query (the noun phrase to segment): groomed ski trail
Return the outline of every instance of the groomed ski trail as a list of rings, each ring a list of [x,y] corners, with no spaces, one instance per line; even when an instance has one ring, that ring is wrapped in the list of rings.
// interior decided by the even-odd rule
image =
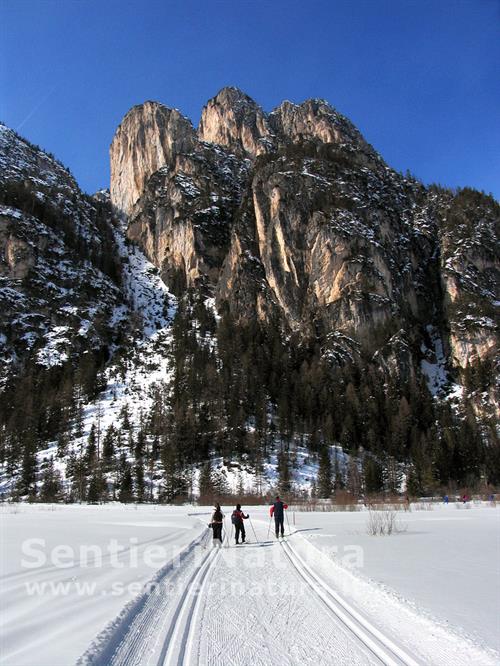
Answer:
[[[143,594],[126,606],[118,617],[106,627],[77,662],[77,666],[139,666],[145,664],[189,663],[184,659],[191,655],[191,623],[197,616],[198,590],[217,556],[219,549],[207,548],[209,533],[204,532],[181,551],[175,558],[160,569]]]
[[[325,606],[324,600],[304,574],[305,570],[294,556],[288,543],[266,540],[264,528],[256,527],[259,543],[247,543],[237,547],[211,547],[210,533],[199,536],[180,556],[181,567],[164,567],[156,578],[161,590],[149,594],[103,634],[100,640],[80,659],[79,664],[105,666],[195,666],[199,664],[214,666],[326,665],[340,663],[346,666],[366,666],[376,664],[417,664],[412,661],[388,661],[356,631]]]
[[[288,539],[279,542],[281,546],[292,565],[314,593],[320,598],[325,605],[367,648],[382,663],[388,666],[419,666],[419,663],[358,613],[355,609],[326,584],[307,564],[291,545]]]
[[[159,589],[143,595],[125,608],[120,615],[97,639],[78,662],[82,665],[113,666],[329,666],[334,663],[349,666],[383,664],[387,666],[418,666],[425,663],[494,663],[490,660],[467,660],[467,656],[484,654],[463,642],[464,654],[454,652],[449,643],[453,636],[447,635],[442,646],[438,633],[429,658],[429,649],[421,650],[415,637],[408,643],[400,634],[369,620],[359,605],[355,606],[328,583],[328,578],[307,561],[299,548],[298,535],[288,535],[283,539],[266,539],[266,522],[256,519],[256,541],[236,546],[226,531],[223,545],[212,546],[212,532],[205,529],[180,555],[177,563],[166,564],[154,577]],[[424,622],[427,631],[438,631]]]
[[[282,542],[266,540],[267,527],[257,530],[260,544],[245,544],[224,552],[214,568],[204,605],[205,609],[199,639],[199,652],[197,661],[185,662],[184,666],[199,664],[210,666],[268,666],[330,665],[334,663],[351,666],[379,664],[385,663],[333,613],[326,611],[322,600],[314,593],[285,553]]]

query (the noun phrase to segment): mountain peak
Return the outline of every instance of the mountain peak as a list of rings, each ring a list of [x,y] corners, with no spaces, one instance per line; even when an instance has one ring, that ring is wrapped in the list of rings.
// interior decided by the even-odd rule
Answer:
[[[367,143],[355,125],[339,112],[327,101],[321,98],[310,98],[298,104],[285,100],[269,114],[269,121],[275,133],[285,137],[293,143],[305,140],[318,140],[323,143],[343,143],[350,144],[374,154],[376,153]]]
[[[248,155],[253,157],[267,151],[266,142],[262,139],[269,139],[272,134],[267,121],[267,116],[259,105],[245,93],[236,87],[225,87],[218,92],[216,96],[210,99],[203,109],[198,130],[200,140],[225,146],[234,153],[243,156]]]
[[[131,108],[124,117],[115,134],[110,149],[111,175],[111,200],[116,209],[128,214],[142,193],[146,180],[158,169],[168,163],[171,158],[180,152],[190,151],[196,141],[195,131],[190,120],[176,109],[170,108],[158,102],[149,100]]]
[[[256,107],[260,106],[251,97],[239,88],[234,86],[226,86],[221,89],[213,98],[211,98],[207,104],[214,102],[221,104],[225,103],[230,104],[244,103]]]

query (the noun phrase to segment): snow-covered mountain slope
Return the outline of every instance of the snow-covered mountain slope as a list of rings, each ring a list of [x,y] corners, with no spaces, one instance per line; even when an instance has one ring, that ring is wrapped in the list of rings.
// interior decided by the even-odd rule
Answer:
[[[128,239],[126,223],[112,215],[108,192],[104,190],[89,198],[81,192],[71,174],[54,158],[0,124],[0,243],[2,250],[0,266],[0,324],[2,363],[0,370],[4,396],[4,423],[14,422],[2,451],[0,488],[3,496],[16,492],[23,475],[27,476],[26,490],[31,483],[40,492],[46,478],[54,475],[56,488],[73,498],[87,498],[92,466],[89,439],[95,441],[96,455],[102,457],[107,434],[113,438],[113,464],[108,466],[103,476],[113,497],[123,477],[123,466],[136,474],[136,438],[145,436],[145,494],[157,500],[164,484],[165,466],[158,449],[168,445],[153,434],[148,422],[153,406],[161,404],[167,411],[174,371],[172,356],[174,318],[177,301],[139,247]],[[264,492],[277,487],[277,451],[272,447],[258,480],[254,465],[239,456],[212,454],[213,472],[225,492]],[[308,492],[317,474],[317,459],[299,446],[291,465],[291,475],[300,490]],[[22,409],[34,410],[34,421],[48,421],[32,446],[27,443],[33,432],[15,424],[15,411],[20,405],[19,391],[23,391]],[[188,480],[188,493],[198,493],[202,465],[200,461],[181,468],[180,474]],[[207,146],[203,152],[222,163],[220,180],[234,178],[224,165],[236,162],[221,149]],[[55,387],[46,404],[35,396],[47,384]],[[209,335],[199,342],[211,349],[217,348],[215,336]],[[78,465],[85,465],[85,474],[79,476]],[[57,422],[51,425],[51,415],[56,410]],[[34,460],[29,466],[24,461],[27,455]],[[136,478],[132,480],[132,492],[136,494]]]
[[[171,377],[169,354],[171,343],[171,328],[176,302],[157,274],[157,269],[148,262],[140,250],[126,240],[118,221],[112,229],[112,239],[121,267],[119,287],[109,280],[104,279],[86,262],[83,268],[90,273],[93,296],[87,309],[79,299],[77,307],[71,297],[85,286],[85,271],[63,269],[71,261],[56,259],[67,251],[55,233],[43,259],[39,259],[35,269],[49,271],[42,283],[48,288],[54,288],[60,273],[73,288],[60,290],[61,307],[54,309],[55,298],[33,302],[25,294],[32,286],[21,285],[18,294],[12,296],[12,302],[20,309],[33,309],[28,315],[22,310],[13,323],[22,327],[33,315],[42,332],[39,337],[28,329],[14,330],[12,334],[25,354],[35,348],[34,359],[37,365],[46,367],[59,366],[68,361],[77,348],[75,339],[81,338],[88,344],[99,343],[93,322],[99,316],[104,319],[106,334],[104,340],[108,346],[108,359],[100,381],[103,390],[90,400],[81,399],[78,404],[78,432],[69,438],[62,456],[56,440],[38,452],[37,457],[42,467],[49,459],[57,457],[56,467],[65,483],[67,463],[72,454],[84,450],[91,428],[97,429],[100,438],[113,423],[118,428],[119,415],[127,412],[131,430],[136,430],[151,405],[151,390],[157,384],[167,385]],[[26,220],[22,213],[15,212],[16,232],[19,236],[25,221],[32,236],[37,224],[36,218]],[[45,306],[49,301],[52,307],[48,314],[51,327],[36,313],[35,304]],[[55,317],[60,313],[64,324],[71,316],[76,320],[72,326],[63,325]],[[3,479],[3,489],[12,488],[12,480]],[[52,266],[48,263],[52,252],[57,256]]]
[[[2,354],[4,362],[0,370],[0,381],[5,384],[10,368],[14,372],[29,357],[45,367],[60,366],[74,354],[80,354],[85,350],[102,350],[114,337],[109,325],[114,307],[123,302],[120,286],[120,270],[115,253],[109,210],[82,193],[68,171],[54,159],[0,124],[0,326],[3,336]]]
[[[500,207],[491,197],[466,189],[456,192],[424,185],[391,169],[348,121],[322,100],[283,104],[269,115],[240,90],[225,89],[206,106],[198,132],[179,113],[152,102],[133,107],[117,132],[111,148],[112,187],[90,197],[81,192],[71,174],[50,155],[0,124],[0,461],[3,491],[18,497],[79,500],[162,500],[283,490],[328,497],[346,485],[351,496],[384,491],[420,494],[499,483],[497,310],[500,297],[498,238]]]
[[[104,340],[108,347],[108,357],[98,383],[103,388],[88,401],[83,394],[76,405],[77,410],[67,436],[50,441],[37,451],[38,489],[43,485],[44,470],[54,470],[63,491],[75,497],[74,461],[85,459],[89,437],[95,437],[100,448],[108,432],[119,433],[114,446],[115,458],[123,457],[132,468],[135,461],[133,440],[138,437],[158,395],[169,398],[173,375],[172,350],[172,329],[177,300],[160,278],[158,269],[149,262],[137,245],[128,240],[124,224],[117,219],[111,228],[113,243],[121,269],[119,287],[86,261],[81,267],[72,268],[72,257],[60,236],[38,220],[22,211],[4,206],[1,210],[8,216],[17,239],[25,239],[28,248],[32,248],[34,237],[44,248],[38,253],[33,268],[41,292],[37,300],[31,295],[35,278],[28,283],[9,278],[4,293],[11,295],[10,328],[9,339],[17,341],[20,359],[31,353],[36,365],[48,369],[69,363],[79,349],[77,343],[99,346]],[[277,453],[272,452],[258,481],[253,466],[235,459],[214,455],[212,461],[214,472],[222,484],[225,493],[245,493],[266,492],[277,487]],[[317,461],[300,445],[291,472],[299,491],[309,492],[317,474]],[[163,467],[158,457],[146,471],[147,497],[157,499],[163,486]],[[189,481],[189,493],[198,495],[201,464],[185,467],[182,473]],[[4,496],[14,492],[17,476],[10,473],[5,462],[2,466],[0,489]],[[87,307],[82,303],[80,292],[88,280],[92,286],[92,296]],[[120,473],[109,469],[105,477],[113,494]],[[96,317],[104,320],[106,335],[100,339],[93,324]],[[5,369],[15,373],[15,357],[6,359]],[[145,445],[151,449],[152,437],[145,436]],[[19,250],[16,255],[18,272],[21,255]],[[56,309],[54,291],[58,296],[60,304]],[[206,343],[212,347],[216,340],[209,338]],[[69,287],[58,286],[65,279]],[[38,328],[29,327],[34,320]]]

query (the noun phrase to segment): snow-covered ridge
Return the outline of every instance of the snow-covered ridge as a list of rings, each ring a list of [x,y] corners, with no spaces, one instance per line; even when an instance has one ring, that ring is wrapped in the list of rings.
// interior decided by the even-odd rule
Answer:
[[[30,178],[36,184],[46,186],[61,186],[71,190],[78,189],[76,182],[66,168],[52,156],[38,147],[33,145],[4,124],[0,123],[0,181],[15,180],[26,177]]]

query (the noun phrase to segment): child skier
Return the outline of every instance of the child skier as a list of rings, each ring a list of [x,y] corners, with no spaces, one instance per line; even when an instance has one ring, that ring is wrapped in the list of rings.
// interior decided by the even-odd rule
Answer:
[[[281,529],[281,536],[284,537],[284,510],[288,509],[288,505],[281,500],[279,496],[276,496],[276,500],[270,507],[270,515],[272,518],[274,514],[275,526],[275,530],[276,538],[278,538],[280,529]]]
[[[237,504],[235,509],[232,514],[231,519],[232,523],[235,527],[235,540],[237,545],[239,542],[239,537],[241,533],[241,542],[245,543],[246,534],[243,520],[249,518],[249,514],[245,515],[241,510],[241,505]]]
[[[224,516],[221,510],[219,503],[216,502],[214,512],[212,516],[211,522],[209,526],[213,531],[213,537],[214,543],[217,539],[222,545],[222,532],[223,522]]]

